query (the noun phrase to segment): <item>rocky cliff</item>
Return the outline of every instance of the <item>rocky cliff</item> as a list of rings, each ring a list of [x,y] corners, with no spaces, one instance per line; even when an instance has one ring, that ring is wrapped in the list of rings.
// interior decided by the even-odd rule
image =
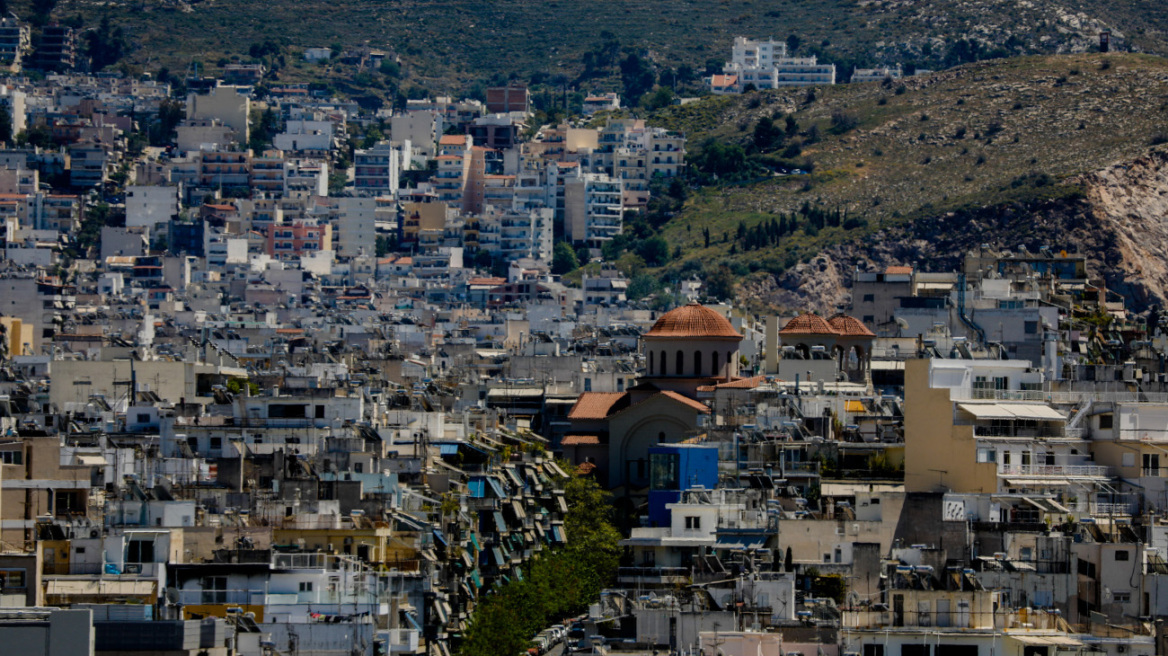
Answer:
[[[850,284],[854,270],[881,271],[885,266],[903,264],[930,271],[956,271],[965,253],[984,244],[1003,251],[1018,251],[1021,247],[1035,253],[1041,246],[1087,254],[1090,275],[1125,297],[1131,310],[1142,311],[1153,305],[1168,306],[1168,151],[1158,148],[1141,157],[1067,180],[1083,192],[1058,200],[1011,204],[949,213],[877,233],[873,238],[848,242],[830,248],[779,276],[755,276],[741,283],[741,296],[752,304],[790,310],[814,310],[827,313],[850,303]]]

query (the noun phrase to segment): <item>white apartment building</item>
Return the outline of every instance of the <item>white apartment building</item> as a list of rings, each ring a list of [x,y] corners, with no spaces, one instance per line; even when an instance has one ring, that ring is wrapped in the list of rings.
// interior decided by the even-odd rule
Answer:
[[[493,206],[489,206],[487,212],[479,218],[479,240],[480,248],[500,256],[505,262],[513,262],[523,259],[550,261],[552,252],[552,229],[554,214],[552,210],[546,208],[536,209],[529,212],[497,212]]]
[[[336,198],[335,218],[334,222],[336,238],[336,247],[338,258],[353,258],[360,254],[373,255],[375,250],[376,236],[376,214],[377,204],[376,199],[369,197]]]
[[[764,41],[736,37],[732,47],[732,59],[724,66],[723,73],[737,77],[737,89],[740,94],[749,84],[758,89],[772,89],[782,86],[834,85],[836,81],[836,72],[834,64],[819,64],[816,57],[788,57],[785,43],[768,39]]]
[[[354,154],[354,186],[358,193],[370,195],[392,195],[398,188],[402,154],[401,149],[393,147],[389,142],[381,142],[367,150],[356,150]]]

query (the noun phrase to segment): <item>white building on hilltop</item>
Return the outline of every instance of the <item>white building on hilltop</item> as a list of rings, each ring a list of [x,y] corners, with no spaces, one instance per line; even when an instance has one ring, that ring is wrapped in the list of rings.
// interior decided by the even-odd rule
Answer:
[[[736,37],[732,47],[732,59],[724,66],[723,73],[737,78],[736,90],[741,94],[749,84],[758,89],[772,89],[782,86],[799,86],[832,85],[836,83],[836,70],[834,64],[820,64],[815,56],[805,57],[789,57],[786,44],[769,39],[765,41]]]

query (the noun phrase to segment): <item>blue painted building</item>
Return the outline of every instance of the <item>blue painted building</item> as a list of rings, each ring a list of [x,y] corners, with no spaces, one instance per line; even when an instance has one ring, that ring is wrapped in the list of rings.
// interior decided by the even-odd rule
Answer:
[[[667,504],[679,502],[682,491],[700,487],[707,489],[715,488],[718,481],[718,449],[716,445],[694,444],[663,444],[649,448],[650,483],[649,500],[649,527],[667,527],[671,525],[670,511],[666,508]]]

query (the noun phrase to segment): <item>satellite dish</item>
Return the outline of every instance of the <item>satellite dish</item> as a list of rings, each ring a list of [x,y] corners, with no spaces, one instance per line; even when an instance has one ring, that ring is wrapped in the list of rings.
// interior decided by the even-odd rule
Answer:
[[[172,605],[177,605],[179,602],[179,591],[174,587],[167,587],[164,592],[164,598],[167,604]]]

